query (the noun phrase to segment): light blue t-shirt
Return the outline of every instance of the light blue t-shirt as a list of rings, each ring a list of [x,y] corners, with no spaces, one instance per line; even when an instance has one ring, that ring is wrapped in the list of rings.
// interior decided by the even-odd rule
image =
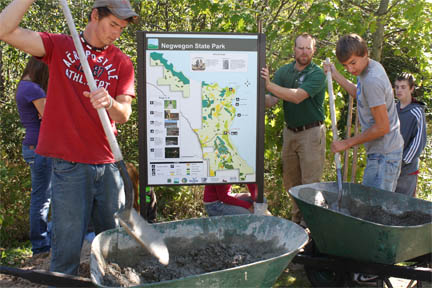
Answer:
[[[362,74],[357,77],[357,104],[362,131],[369,129],[375,122],[370,108],[385,104],[389,118],[390,130],[387,134],[372,141],[364,143],[367,154],[374,153],[388,153],[403,149],[403,139],[400,133],[400,125],[393,94],[392,86],[388,77],[382,65],[378,62],[370,59],[368,65],[362,73]]]

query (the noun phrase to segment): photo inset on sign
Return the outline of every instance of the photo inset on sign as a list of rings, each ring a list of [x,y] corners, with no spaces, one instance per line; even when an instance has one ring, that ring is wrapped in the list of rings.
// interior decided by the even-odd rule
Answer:
[[[164,100],[164,108],[167,109],[176,109],[177,107],[177,101],[175,100]]]
[[[224,70],[228,70],[229,68],[229,59],[223,59],[223,68]]]
[[[166,145],[169,146],[173,146],[178,145],[178,137],[166,137]]]
[[[169,147],[165,148],[165,158],[178,158],[180,157],[179,148],[180,147],[176,147],[168,148]]]
[[[178,127],[177,124],[178,121],[174,120],[165,120],[165,127]]]
[[[170,120],[179,120],[179,113],[174,113],[169,110],[165,110],[164,113],[164,115],[165,119]]]
[[[166,135],[169,136],[179,136],[179,128],[175,127],[167,127],[166,130]]]
[[[192,59],[192,70],[195,71],[204,71],[206,67],[205,68],[205,63],[203,58],[201,57],[197,57]]]

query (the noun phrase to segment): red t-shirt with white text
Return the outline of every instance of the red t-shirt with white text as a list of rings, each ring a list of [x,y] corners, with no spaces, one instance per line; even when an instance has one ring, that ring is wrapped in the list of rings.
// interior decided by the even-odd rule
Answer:
[[[82,92],[90,90],[83,71],[71,36],[60,34],[40,33],[47,54],[41,59],[50,67],[49,79],[46,103],[36,152],[42,155],[79,163],[96,164],[113,163],[115,161],[96,109],[94,109],[88,98],[84,96]],[[96,82],[96,87],[104,87],[114,99],[118,95],[128,95],[135,96],[134,87],[134,67],[129,57],[112,44],[105,49],[97,51],[83,44],[85,53]],[[114,132],[116,133],[114,122],[110,119]]]

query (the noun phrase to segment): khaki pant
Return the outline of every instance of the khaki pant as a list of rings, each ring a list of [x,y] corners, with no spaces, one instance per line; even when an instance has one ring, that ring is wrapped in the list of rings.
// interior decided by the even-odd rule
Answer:
[[[287,193],[291,187],[311,183],[320,182],[323,171],[325,161],[326,139],[326,130],[325,125],[322,125],[299,132],[294,132],[284,127],[283,136],[282,161],[283,161],[283,177],[284,187]],[[299,224],[302,219],[301,214],[294,200],[291,197],[292,205],[292,221]]]

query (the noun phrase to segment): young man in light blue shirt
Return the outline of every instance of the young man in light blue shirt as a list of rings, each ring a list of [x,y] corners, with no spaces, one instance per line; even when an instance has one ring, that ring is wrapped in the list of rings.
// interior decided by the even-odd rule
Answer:
[[[338,72],[333,64],[325,64],[323,69],[327,72],[330,68],[332,74],[332,78],[342,86],[349,94],[357,99],[357,106],[362,132],[358,135],[339,141],[333,141],[331,148],[333,153],[344,151],[355,145],[364,144],[367,155],[367,165],[364,172],[363,185],[395,192],[395,190],[401,167],[402,155],[404,142],[400,132],[400,125],[393,96],[392,85],[382,65],[378,62],[368,57],[368,51],[366,43],[359,35],[351,34],[339,38],[336,49],[336,55],[339,61],[349,73],[357,77],[357,85],[351,82]]]

